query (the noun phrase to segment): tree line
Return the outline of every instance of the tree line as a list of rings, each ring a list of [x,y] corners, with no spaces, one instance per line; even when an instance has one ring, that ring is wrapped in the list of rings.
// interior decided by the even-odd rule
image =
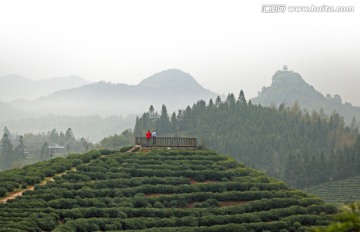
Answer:
[[[283,104],[278,107],[265,107],[261,105],[256,105],[246,100],[244,92],[240,91],[239,95],[236,99],[234,94],[229,94],[224,101],[218,96],[214,102],[211,98],[208,103],[201,100],[192,105],[172,113],[170,117],[164,104],[159,115],[152,106],[141,117],[137,117],[134,132],[134,136],[144,136],[146,130],[156,129],[159,136],[196,136],[200,144],[217,151],[231,155],[241,162],[264,171],[268,174],[286,181],[290,185],[296,187],[305,187],[331,180],[340,179],[360,174],[360,141],[357,123],[354,119],[350,126],[346,126],[342,117],[336,112],[326,116],[323,110],[309,112],[303,109],[296,103],[290,107]]]
[[[3,131],[3,135],[0,146],[0,171],[15,168],[19,168],[27,164],[34,163],[38,161],[51,159],[57,156],[65,156],[72,153],[82,153],[92,149],[109,149],[111,150],[120,149],[125,146],[133,145],[133,133],[131,129],[126,129],[120,134],[109,135],[97,143],[93,143],[86,137],[76,138],[72,129],[68,128],[65,132],[54,129],[45,133],[34,134],[30,133],[19,135],[15,133],[11,133],[9,129],[5,126]]]
[[[27,164],[36,162],[38,161],[50,159],[60,154],[64,155],[73,152],[85,152],[84,144],[87,140],[83,138],[76,139],[71,128],[68,128],[65,133],[61,131],[60,132],[54,129],[45,133],[35,135],[30,133],[23,135],[12,134],[9,129],[5,126],[0,146],[0,170],[4,170],[12,168],[19,168]]]

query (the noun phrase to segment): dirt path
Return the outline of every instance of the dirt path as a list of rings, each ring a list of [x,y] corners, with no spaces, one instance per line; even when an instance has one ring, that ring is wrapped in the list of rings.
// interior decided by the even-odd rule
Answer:
[[[6,197],[2,198],[0,198],[0,203],[5,203],[10,200],[15,199],[17,197],[22,196],[25,191],[32,191],[34,190],[34,186],[28,186],[27,188],[19,191],[10,192]],[[56,174],[52,177],[48,177],[43,180],[38,184],[43,185],[45,185],[47,182],[52,181],[52,182],[54,181],[53,177],[57,176],[61,176],[65,174],[68,170],[62,173]],[[69,170],[73,171],[76,171],[76,168],[72,168]]]
[[[25,189],[17,192],[10,192],[9,195],[4,198],[0,199],[0,203],[5,203],[9,200],[10,200],[14,199],[19,196],[22,196],[23,192],[27,191],[30,190],[28,191],[32,191],[34,190],[34,186],[30,186]]]
[[[216,183],[221,182],[216,180],[211,180],[197,181],[191,178],[189,179],[190,181],[190,185],[197,184],[205,184],[212,183]]]

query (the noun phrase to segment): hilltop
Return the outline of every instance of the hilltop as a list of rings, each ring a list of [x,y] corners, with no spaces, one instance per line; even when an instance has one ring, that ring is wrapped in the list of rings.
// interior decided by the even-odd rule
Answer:
[[[26,191],[22,196],[0,205],[0,227],[18,231],[108,231],[113,230],[162,231],[270,231],[301,231],[314,225],[325,225],[329,223],[330,215],[338,212],[334,206],[326,204],[317,197],[289,188],[282,182],[239,164],[233,158],[210,151],[187,151],[155,150],[147,152],[127,153],[102,150],[104,151],[92,151],[83,155],[71,155],[65,159],[59,158],[31,165],[22,169],[0,172],[0,189],[25,188],[36,183],[49,176],[41,185],[35,185],[34,191]]]
[[[13,119],[20,118],[24,116],[22,112],[16,109],[9,104],[4,102],[0,101],[0,121],[3,121],[11,118]]]
[[[254,104],[260,104],[266,106],[274,106],[278,107],[279,105],[284,104],[291,107],[296,102],[303,108],[304,108],[310,112],[315,111],[319,112],[321,108],[325,114],[330,115],[335,111],[342,116],[348,125],[352,122],[353,117],[356,117],[357,121],[360,121],[360,107],[353,106],[349,103],[343,103],[341,97],[338,95],[331,96],[329,94],[325,96],[314,88],[314,87],[304,81],[300,74],[293,71],[290,71],[286,70],[279,70],[273,75],[271,86],[263,88],[259,95],[251,100]]]

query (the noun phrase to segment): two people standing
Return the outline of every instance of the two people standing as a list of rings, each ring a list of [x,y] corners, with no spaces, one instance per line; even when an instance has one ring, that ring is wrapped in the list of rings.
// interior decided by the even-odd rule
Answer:
[[[157,134],[155,130],[152,131],[154,132],[150,132],[150,130],[148,130],[146,134],[147,144],[147,146],[150,146],[150,141],[152,137],[153,143],[151,144],[156,145],[156,138]]]

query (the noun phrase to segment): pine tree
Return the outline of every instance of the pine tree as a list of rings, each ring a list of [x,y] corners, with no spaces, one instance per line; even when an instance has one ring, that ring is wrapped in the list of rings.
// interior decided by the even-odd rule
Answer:
[[[134,136],[138,136],[136,137],[142,136],[142,133],[143,129],[141,125],[141,123],[142,119],[141,119],[137,116],[136,115],[136,120],[134,130]]]
[[[42,160],[46,160],[50,158],[50,151],[49,146],[47,142],[44,142],[43,146],[42,147],[40,152],[40,156]]]
[[[214,107],[214,103],[212,99],[210,99],[208,104],[208,108],[211,109]]]
[[[8,138],[10,139],[11,138],[11,134],[8,128],[7,127],[6,125],[3,130],[3,135],[6,134],[7,134]]]
[[[149,108],[149,113],[148,111],[149,115],[149,118],[155,120],[157,116],[154,109],[153,105],[152,104]]]
[[[163,133],[168,133],[170,130],[170,120],[169,116],[167,112],[167,109],[165,105],[162,105],[162,108],[160,117],[157,124],[157,128],[158,132]]]
[[[56,129],[53,129],[50,133],[50,139],[52,143],[57,143],[59,138],[59,135]]]
[[[1,141],[1,146],[0,155],[1,153],[0,160],[0,169],[2,170],[9,169],[11,165],[11,164],[14,160],[13,153],[14,153],[13,148],[13,146],[9,138],[9,135],[6,133],[4,133],[2,138]]]
[[[217,107],[221,104],[221,100],[220,96],[217,96],[216,101],[215,99],[215,104]]]
[[[171,117],[171,131],[177,131],[178,127],[177,117],[175,112],[174,111]]]
[[[15,149],[16,159],[19,160],[26,160],[26,154],[25,156],[26,148],[26,147],[24,143],[24,136],[20,136],[19,138],[19,142]]]
[[[67,141],[75,141],[74,133],[73,132],[71,128],[68,128],[65,133],[65,137]]]
[[[245,95],[243,91],[244,90],[241,90],[238,98],[239,103],[243,104],[247,104],[245,97]]]
[[[226,101],[230,108],[234,108],[235,104],[236,100],[235,102],[235,97],[233,93],[229,94],[228,93],[227,99]]]

